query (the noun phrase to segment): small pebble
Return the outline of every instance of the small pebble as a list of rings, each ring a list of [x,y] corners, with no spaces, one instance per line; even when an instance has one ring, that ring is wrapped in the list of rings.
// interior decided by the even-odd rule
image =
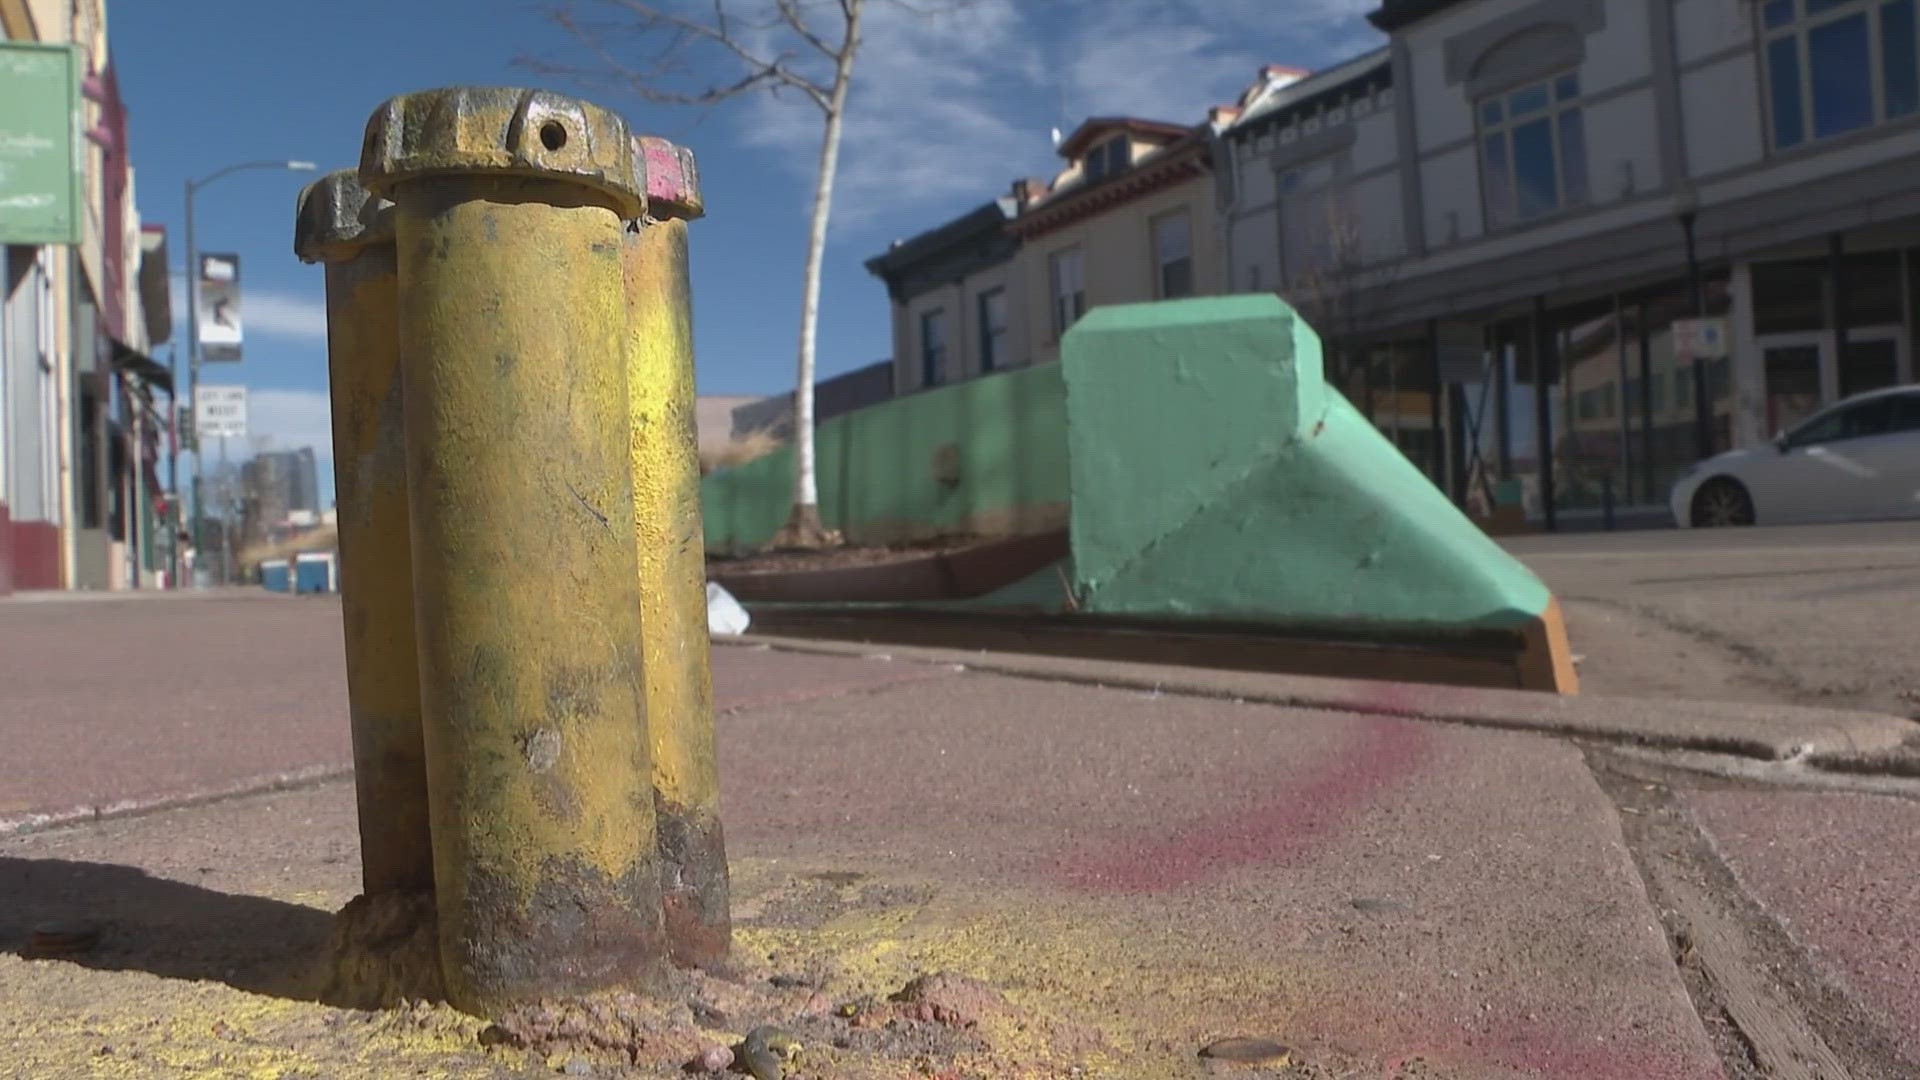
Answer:
[[[40,924],[32,930],[27,949],[27,958],[46,958],[72,956],[90,952],[99,944],[100,928],[97,924],[81,921],[60,921]]]
[[[734,1055],[731,1049],[725,1046],[716,1045],[708,1048],[695,1058],[692,1064],[695,1070],[702,1073],[717,1074],[730,1068],[734,1060]]]
[[[1216,1041],[1199,1051],[1201,1057],[1214,1060],[1244,1064],[1255,1064],[1284,1069],[1291,1061],[1292,1053],[1288,1048],[1270,1040],[1254,1038],[1229,1038]]]

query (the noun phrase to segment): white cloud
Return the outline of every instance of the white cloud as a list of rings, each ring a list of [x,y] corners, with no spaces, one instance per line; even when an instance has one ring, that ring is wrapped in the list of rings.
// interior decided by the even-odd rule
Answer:
[[[1000,193],[1020,171],[1021,146],[1029,146],[1028,160],[1045,154],[1044,130],[1025,130],[1004,99],[1006,90],[1035,87],[1046,80],[1046,66],[1031,39],[1031,17],[1016,0],[985,0],[953,11],[924,15],[900,5],[881,3],[870,6],[848,104],[835,192],[834,221],[841,226],[858,225],[903,203],[991,197]],[[792,181],[800,185],[802,206],[810,201],[823,132],[821,110],[796,95],[756,97],[743,116],[742,133],[747,144],[781,152]],[[815,63],[806,69],[817,77],[826,76]]]
[[[315,297],[285,293],[256,291],[242,296],[242,309],[245,332],[264,336],[324,343],[326,339],[326,319],[324,302]]]
[[[1381,40],[1362,18],[1376,0],[1157,0],[981,0],[953,11],[928,16],[894,3],[871,3],[850,97],[834,209],[836,231],[868,224],[898,212],[916,219],[1002,194],[1014,178],[1058,171],[1046,131],[1056,125],[1069,129],[1087,116],[1125,114],[1182,123],[1200,123],[1208,106],[1232,102],[1269,62],[1323,69]],[[809,203],[823,130],[819,110],[791,92],[779,98],[757,96],[735,114],[744,143],[778,153],[796,208]],[[770,53],[807,47],[765,30],[756,43]],[[826,74],[817,56],[796,61],[796,67],[820,78]],[[822,31],[834,26],[830,4],[817,17]]]
[[[1281,64],[1318,70],[1348,58],[1380,38],[1362,18],[1378,0],[1294,0],[1279,6],[1268,0],[1104,0],[1096,17],[1082,20],[1064,43],[1059,65],[1070,105],[1081,115],[1131,115],[1180,123],[1199,123],[1210,106],[1233,103],[1266,64]]]
[[[255,389],[250,391],[248,425],[252,443],[267,442],[266,449],[279,450],[312,446],[317,457],[332,458],[329,395],[324,391],[277,389]]]
[[[326,341],[326,319],[324,299],[319,295],[247,288],[243,282],[241,294],[241,321],[244,335],[320,344]],[[172,280],[171,300],[176,324],[184,336],[186,326],[186,287],[184,278],[177,275]]]

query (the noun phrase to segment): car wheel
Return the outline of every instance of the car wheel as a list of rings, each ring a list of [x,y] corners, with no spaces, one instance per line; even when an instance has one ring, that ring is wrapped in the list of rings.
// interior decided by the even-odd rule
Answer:
[[[1730,478],[1721,477],[1709,481],[1700,488],[1692,502],[1692,525],[1702,528],[1751,526],[1755,523],[1755,512],[1750,494],[1742,484]]]

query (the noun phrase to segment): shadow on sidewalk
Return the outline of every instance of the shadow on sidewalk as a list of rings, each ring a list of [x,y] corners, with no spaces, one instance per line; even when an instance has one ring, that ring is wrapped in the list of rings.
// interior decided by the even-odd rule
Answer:
[[[319,1000],[318,970],[329,943],[333,917],[328,911],[261,897],[230,894],[153,876],[129,866],[62,860],[0,857],[0,951],[110,971],[139,971],[173,979],[220,981],[243,991],[305,1001]]]

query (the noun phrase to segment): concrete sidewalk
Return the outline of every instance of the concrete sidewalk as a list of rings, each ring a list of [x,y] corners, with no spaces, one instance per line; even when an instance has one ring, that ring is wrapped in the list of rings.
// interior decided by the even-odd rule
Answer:
[[[1546,713],[1512,695],[1447,694],[1436,721],[1416,690],[1176,672],[915,651],[883,659],[738,645],[716,649],[724,791],[741,955],[749,972],[801,984],[790,1023],[809,1037],[808,1076],[1206,1076],[1196,1050],[1227,1035],[1271,1038],[1294,1048],[1294,1066],[1246,1075],[1373,1078],[1903,1076],[1895,1048],[1916,1022],[1910,964],[1920,932],[1913,891],[1883,878],[1910,870],[1899,825],[1912,801],[1777,791],[1683,776],[1627,776],[1606,766],[1611,745],[1715,745],[1732,718],[1702,706],[1674,712],[1671,741],[1658,739],[1659,705],[1595,700]],[[482,1045],[480,1025],[442,1009],[355,1016],[316,1000],[309,974],[358,878],[351,783],[340,781],[0,839],[0,1076],[547,1076],[571,1063]],[[33,774],[40,807],[165,799],[184,783],[237,784],[253,769],[344,764],[336,609],[321,600],[218,598],[123,606],[111,631],[67,610],[31,635],[0,609],[0,646],[49,631],[102,646],[104,634],[165,632],[137,620],[174,603],[197,605],[193,647],[171,641],[138,662],[160,690],[90,677],[52,645],[0,675],[61,712],[4,716],[6,736],[39,763],[6,763],[8,791]],[[1003,992],[1019,1022],[967,1037],[902,1020],[884,1047],[835,1010],[937,970],[961,971]],[[1814,953],[1806,971],[1839,994],[1766,1051],[1829,1055],[1845,1072],[1762,1069],[1741,1026],[1797,1017],[1805,996],[1768,989],[1776,957],[1754,928],[1775,912]],[[1790,770],[1773,750],[1821,739],[1886,739],[1904,731],[1888,718],[1780,709],[1754,723],[1748,763]],[[1725,847],[1737,881],[1714,889],[1702,863],[1657,863],[1679,834],[1644,832],[1657,819]],[[33,928],[50,920],[99,928],[98,944],[64,959],[22,959]],[[1694,967],[1675,911],[1706,927],[1707,911],[1669,892],[1695,884],[1731,925],[1698,948],[1716,967]],[[1846,870],[1819,853],[1855,842],[1896,853],[1855,858],[1846,898],[1830,901],[1821,886]],[[1759,977],[1759,1005],[1724,1001],[1710,974]],[[46,734],[48,715],[85,728],[86,742]],[[607,1060],[580,1061],[594,1075],[629,1075]],[[154,735],[154,714],[188,718]]]
[[[120,813],[135,812],[348,774],[351,762],[340,609],[335,597],[283,597],[239,590],[213,594],[131,594],[0,603],[0,746],[0,835]],[[852,662],[815,662],[800,656],[763,657],[748,665],[737,652],[722,652],[716,684],[721,709],[790,699],[929,674],[921,669],[880,669]]]

